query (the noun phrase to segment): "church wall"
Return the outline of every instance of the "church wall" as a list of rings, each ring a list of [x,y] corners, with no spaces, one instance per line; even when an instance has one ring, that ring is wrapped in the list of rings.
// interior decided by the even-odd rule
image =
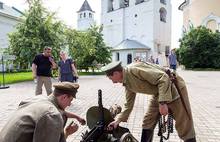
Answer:
[[[220,7],[219,9],[220,1],[218,0],[194,0],[190,2],[190,4],[185,7],[184,6],[183,13],[183,23],[186,28],[187,28],[189,24],[189,19],[194,26],[198,26],[201,25],[204,19],[205,18],[211,14],[215,15],[216,16],[220,17]]]
[[[95,24],[94,17],[93,13],[90,11],[84,11],[79,13],[78,13],[77,28],[77,29],[82,31],[87,30],[90,26]],[[89,17],[89,13],[93,14],[92,15],[92,17]],[[85,18],[84,16],[84,12],[86,16]]]
[[[147,54],[147,59],[151,54],[154,58],[154,59],[158,58],[162,66],[166,64],[165,49],[166,47],[170,48],[171,44],[171,7],[170,0],[166,0],[167,4],[162,4],[159,0],[155,1],[156,0],[146,0],[142,3],[136,4],[136,0],[129,0],[129,7],[116,9],[112,8],[115,10],[109,12],[108,9],[109,0],[102,0],[102,5],[101,22],[104,26],[103,31],[104,36],[104,40],[108,46],[114,47],[124,40],[127,39],[135,40],[151,48],[151,49]],[[167,10],[166,22],[160,22],[160,11],[161,6]],[[126,62],[128,53],[124,51],[120,51],[120,55],[122,53],[120,60]],[[113,53],[112,59],[115,60],[115,56]],[[132,52],[132,58],[134,58],[134,52]]]
[[[140,3],[141,4],[136,5],[130,1],[130,6],[126,8],[123,8],[112,11],[111,12],[105,13],[106,8],[103,7],[108,6],[103,3],[102,6],[103,6],[101,23],[104,25],[103,33],[105,36],[104,35],[105,42],[109,45],[113,47],[120,43],[123,40],[127,39],[131,39],[136,40],[146,45],[151,46],[148,44],[152,44],[149,42],[153,40],[153,23],[148,21],[153,21],[153,8],[152,1]]]
[[[116,53],[119,52],[120,61],[122,61],[122,65],[124,66],[127,65],[127,58],[128,54],[131,54],[132,56],[132,61],[133,61],[135,53],[134,50],[121,50],[119,51],[113,51],[112,54],[112,61],[117,61],[116,58]]]
[[[153,1],[155,2],[154,13],[154,34],[153,47],[154,47],[152,51],[153,52],[152,54],[154,58],[159,58],[159,61],[161,65],[167,65],[167,63],[166,56],[165,56],[168,52],[165,51],[167,50],[169,51],[171,47],[171,19],[172,7],[170,1],[171,0],[167,0],[165,5],[159,2],[161,1]],[[167,14],[166,15],[166,22],[161,21],[160,18],[160,12],[159,12],[161,8],[163,8],[165,9]]]
[[[108,46],[113,47],[120,43],[123,39],[123,9],[119,9],[108,13],[107,14],[103,14],[104,19],[102,19],[103,28],[104,40]]]
[[[153,22],[153,17],[154,13],[153,12],[153,8],[152,1],[148,1],[150,2],[144,2],[137,5],[130,6],[130,7],[125,9],[125,38],[136,40],[150,47],[153,47],[151,46],[151,42],[153,39],[153,25],[154,27],[152,20]]]

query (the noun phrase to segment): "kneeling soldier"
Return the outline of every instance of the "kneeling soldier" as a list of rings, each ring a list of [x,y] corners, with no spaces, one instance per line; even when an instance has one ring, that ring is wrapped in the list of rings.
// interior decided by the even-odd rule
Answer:
[[[67,136],[77,131],[79,125],[75,124],[68,125],[64,131],[63,127],[64,128],[67,117],[74,117],[83,124],[85,120],[81,118],[74,114],[65,112],[65,108],[71,105],[71,101],[75,98],[79,85],[74,83],[66,82],[62,82],[54,85],[54,92],[49,96],[37,96],[29,100],[24,101],[20,103],[19,107],[13,115],[2,129],[0,133],[0,141],[3,142],[66,142]]]
[[[141,142],[152,142],[153,136],[153,131],[159,118],[160,114],[164,116],[168,114],[168,107],[169,109],[169,113],[172,113],[176,122],[176,127],[179,137],[185,141],[183,142],[196,142],[195,133],[194,129],[192,116],[186,87],[183,79],[179,75],[174,75],[177,83],[173,83],[172,79],[166,71],[162,68],[156,65],[149,63],[139,62],[131,64],[124,68],[121,66],[121,62],[114,62],[109,64],[102,68],[102,71],[106,72],[106,74],[110,80],[114,83],[122,83],[125,88],[126,94],[126,101],[122,112],[118,115],[117,115],[115,120],[108,125],[109,129],[114,128],[118,126],[120,122],[126,122],[133,108],[135,100],[136,93],[142,93],[148,95],[152,95],[152,99],[150,101],[149,108],[144,117],[142,127],[143,127],[142,131]]]

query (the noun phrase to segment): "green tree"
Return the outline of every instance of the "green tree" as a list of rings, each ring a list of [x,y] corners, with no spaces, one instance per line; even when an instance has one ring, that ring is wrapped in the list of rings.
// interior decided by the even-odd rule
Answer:
[[[69,50],[71,55],[77,63],[77,67],[81,69],[86,69],[87,71],[90,67],[93,69],[97,67],[97,64],[102,64],[109,63],[110,61],[111,54],[110,52],[110,48],[105,45],[103,39],[102,31],[102,27],[93,26],[85,32],[75,31],[77,30],[71,29],[67,30],[66,34],[67,36],[67,42],[69,46]]]
[[[185,65],[186,68],[220,68],[220,47],[220,37],[218,32],[214,33],[209,29],[206,28],[202,26],[196,28],[192,28],[188,33],[186,33],[180,41],[180,47],[177,51],[177,55],[180,63],[184,65]]]
[[[31,63],[35,55],[42,52],[45,46],[49,46],[53,48],[53,55],[57,60],[60,52],[58,52],[63,45],[65,37],[64,32],[65,27],[61,22],[57,21],[56,21],[54,17],[55,13],[49,13],[42,5],[42,1],[40,0],[30,0],[28,1],[29,5],[29,10],[24,14],[23,18],[23,22],[19,23],[17,27],[16,26],[16,31],[10,34],[9,35],[10,46],[9,47],[9,52],[14,55],[16,55],[16,59],[15,63],[20,64],[20,67],[23,69],[27,68]]]

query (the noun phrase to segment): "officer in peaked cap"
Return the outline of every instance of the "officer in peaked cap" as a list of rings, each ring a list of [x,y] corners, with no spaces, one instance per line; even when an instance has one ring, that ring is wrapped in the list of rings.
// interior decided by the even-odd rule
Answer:
[[[75,83],[67,82],[61,82],[53,85],[55,89],[54,90],[53,94],[55,95],[59,95],[66,94],[74,97],[75,99],[76,97],[77,89],[79,88],[79,84]]]
[[[175,126],[179,136],[185,142],[196,142],[195,132],[193,122],[187,90],[184,80],[177,74],[175,74],[175,78],[178,83],[177,85],[171,82],[171,78],[164,68],[159,67],[158,65],[146,62],[136,62],[124,67],[121,66],[121,62],[113,62],[103,67],[102,66],[102,71],[106,72],[107,77],[114,83],[121,83],[125,88],[125,101],[124,106],[121,113],[116,116],[115,120],[108,125],[108,129],[117,128],[120,123],[128,120],[129,116],[132,112],[135,101],[136,95],[142,94],[147,95],[151,95],[152,97],[149,101],[149,105],[148,109],[144,115],[142,125],[142,129],[141,142],[152,142],[153,136],[153,132],[158,121],[158,118],[162,115],[166,116],[168,113],[172,113],[176,121]]]
[[[0,133],[0,142],[13,142],[17,141],[22,142],[28,142],[32,141],[41,142],[66,142],[66,138],[70,135],[78,130],[78,125],[74,123],[68,126],[64,130],[65,122],[65,118],[75,118],[81,123],[86,121],[75,114],[65,111],[65,107],[70,106],[72,100],[76,97],[77,89],[79,88],[79,84],[67,82],[61,82],[63,83],[58,83],[54,85],[54,91],[51,95],[47,96],[41,95],[35,97],[21,102],[18,108],[3,128]]]
[[[113,74],[113,72],[119,69],[122,69],[121,61],[116,61],[118,62],[114,62],[110,63],[107,65],[101,68],[101,70],[105,72],[108,77],[110,75]]]

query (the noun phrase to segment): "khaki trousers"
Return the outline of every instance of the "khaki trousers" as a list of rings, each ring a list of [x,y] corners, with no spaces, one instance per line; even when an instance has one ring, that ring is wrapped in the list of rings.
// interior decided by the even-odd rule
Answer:
[[[183,93],[183,98],[185,102],[187,109],[191,116],[189,117],[191,118],[190,120],[184,108],[180,98],[179,98],[168,104],[169,109],[173,115],[176,122],[175,125],[175,127],[180,138],[184,140],[184,141],[195,137],[195,133],[193,124],[193,120],[191,112],[190,105],[188,97],[188,95],[186,87],[185,87],[181,89],[182,95]],[[144,117],[142,126],[144,130],[145,129],[154,129],[160,117],[159,110],[158,98],[154,96],[150,99],[149,106],[149,108]]]
[[[51,77],[39,76],[37,76],[37,83],[36,88],[35,95],[41,95],[42,93],[42,86],[44,85],[48,96],[49,95],[52,93],[52,84]]]

